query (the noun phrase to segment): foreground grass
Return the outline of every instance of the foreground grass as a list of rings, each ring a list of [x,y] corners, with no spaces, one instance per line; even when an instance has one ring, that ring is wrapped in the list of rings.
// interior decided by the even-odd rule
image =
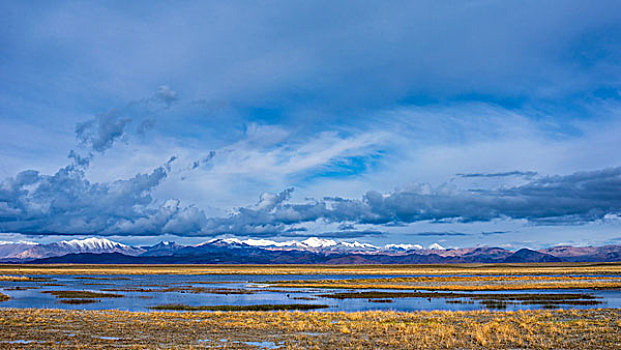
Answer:
[[[421,349],[453,348],[464,349],[606,349],[621,348],[621,309],[498,312],[483,311],[469,312],[454,312],[442,311],[407,313],[403,312],[236,312],[188,313],[166,312],[78,311],[42,309],[0,309],[0,348],[83,348],[98,349],[131,348],[136,349],[213,347],[235,349],[255,349],[260,341],[279,346],[284,349]]]
[[[151,307],[154,310],[165,310],[188,311],[271,311],[294,310],[310,310],[328,308],[328,305],[316,304],[269,304],[247,305],[225,305],[203,306],[193,306],[182,304],[164,304]]]
[[[621,275],[621,263],[542,263],[540,264],[464,264],[414,265],[108,265],[62,264],[31,265],[19,264],[0,264],[0,274],[21,275],[131,275],[174,274],[178,275],[219,274],[278,274],[282,275],[295,274],[373,274],[384,275],[388,274],[441,275],[451,274],[456,275],[536,275],[593,274],[604,275],[611,274]]]

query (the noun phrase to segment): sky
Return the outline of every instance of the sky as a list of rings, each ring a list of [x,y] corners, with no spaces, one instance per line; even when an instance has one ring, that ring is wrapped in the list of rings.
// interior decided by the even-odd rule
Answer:
[[[452,247],[492,246],[541,248],[561,244],[584,245],[621,244],[621,1],[357,1],[238,1],[109,1],[97,3],[78,1],[0,1],[0,240],[46,242],[69,238],[99,236],[130,244],[150,244],[166,239],[189,244],[215,237],[265,238],[279,241],[316,237],[381,244],[406,243]]]

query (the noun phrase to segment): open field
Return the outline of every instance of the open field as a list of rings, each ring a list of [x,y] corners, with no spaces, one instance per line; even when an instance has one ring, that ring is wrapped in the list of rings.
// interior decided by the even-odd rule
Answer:
[[[229,274],[278,274],[282,275],[301,274],[356,274],[399,275],[505,275],[585,275],[594,274],[599,275],[614,274],[621,275],[621,263],[548,263],[526,264],[465,264],[417,265],[107,265],[59,264],[39,265],[17,264],[0,264],[0,275],[133,275],[170,274],[174,275]]]
[[[478,311],[472,312],[456,312],[442,311],[406,313],[396,312],[358,312],[354,313],[314,312],[159,312],[81,311],[30,309],[0,309],[0,333],[2,337],[0,347],[20,349],[62,347],[67,349],[78,348],[102,349],[129,348],[134,349],[215,347],[225,349],[281,348],[286,349],[302,348],[315,349],[411,349],[415,348],[542,349],[612,349],[621,347],[621,311],[616,309],[501,312]]]

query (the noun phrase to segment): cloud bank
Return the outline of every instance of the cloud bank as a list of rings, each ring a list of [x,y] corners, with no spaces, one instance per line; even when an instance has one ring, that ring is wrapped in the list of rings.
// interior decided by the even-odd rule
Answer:
[[[458,190],[445,185],[436,188],[426,185],[416,185],[384,194],[372,191],[368,192],[360,199],[328,198],[318,201],[301,204],[287,203],[291,188],[277,195],[264,195],[256,205],[244,208],[227,218],[209,220],[207,232],[245,234],[255,234],[270,230],[277,232],[288,225],[321,220],[328,222],[384,225],[405,224],[422,221],[441,222],[464,222],[487,221],[500,218],[523,219],[536,223],[562,222],[566,223],[587,222],[600,219],[609,214],[621,214],[621,167],[576,173],[570,175],[542,177],[520,186],[487,190]]]
[[[372,191],[366,193],[361,199],[329,198],[301,203],[290,203],[293,187],[276,194],[264,193],[256,204],[238,208],[229,216],[207,218],[203,211],[193,206],[182,206],[178,200],[155,201],[151,192],[168,176],[172,160],[146,174],[139,174],[129,179],[105,183],[89,183],[80,167],[69,165],[53,175],[42,175],[30,169],[3,181],[0,187],[0,231],[30,234],[71,234],[138,235],[173,234],[190,236],[227,234],[261,236],[275,235],[289,232],[295,225],[312,222],[340,223],[344,227],[354,224],[374,225],[379,227],[424,221],[435,222],[465,222],[488,221],[500,218],[523,219],[535,223],[561,222],[566,223],[589,222],[601,219],[610,214],[621,214],[621,167],[565,175],[541,177],[516,187],[479,190],[457,190],[447,185],[436,188],[426,185],[415,185],[383,194]],[[380,234],[379,230],[357,231],[357,235]]]

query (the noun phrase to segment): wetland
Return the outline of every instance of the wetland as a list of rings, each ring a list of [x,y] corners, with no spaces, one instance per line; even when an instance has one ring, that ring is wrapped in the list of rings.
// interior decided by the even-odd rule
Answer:
[[[354,265],[336,270],[322,266],[278,266],[275,273],[267,273],[267,266],[231,266],[212,274],[213,266],[182,266],[179,270],[187,273],[162,273],[171,267],[153,266],[108,266],[87,273],[89,266],[0,266],[0,320],[1,348],[78,348],[83,344],[102,349],[125,347],[141,349],[162,348],[284,349],[293,348],[496,348],[618,348],[621,344],[621,271],[618,264],[572,264],[564,268],[557,264],[523,264],[515,266],[363,266],[353,274]]]
[[[518,264],[502,266],[479,265],[361,266],[357,273],[345,273],[354,270],[356,266],[338,267],[338,273],[318,273],[335,271],[329,266],[281,265],[273,267],[283,273],[259,274],[267,266],[224,266],[219,273],[210,273],[216,266],[181,266],[178,271],[202,273],[175,274],[161,273],[172,266],[116,266],[94,267],[91,274],[80,274],[91,265],[52,266],[2,265],[0,271],[14,272],[0,276],[0,307],[29,308],[145,311],[164,309],[181,311],[252,310],[263,305],[280,305],[278,309],[293,309],[298,310],[313,309],[319,304],[324,311],[419,311],[516,310],[567,308],[621,308],[621,267],[617,264],[574,264],[565,266],[565,273],[559,273],[561,264]],[[137,270],[151,273],[136,274]],[[55,274],[38,274],[33,271]],[[374,274],[362,274],[369,271]]]

